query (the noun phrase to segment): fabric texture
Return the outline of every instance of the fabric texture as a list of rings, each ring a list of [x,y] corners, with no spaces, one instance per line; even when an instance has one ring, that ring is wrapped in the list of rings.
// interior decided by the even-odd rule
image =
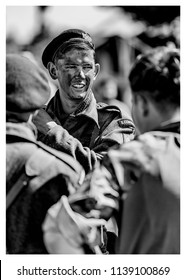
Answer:
[[[63,154],[44,145],[40,148],[34,144],[35,136],[33,132],[27,124],[7,123],[6,128],[7,137],[6,154],[6,187],[8,192],[23,172],[30,178],[27,185],[8,209],[6,217],[7,233],[6,232],[7,252],[10,254],[39,254],[48,253],[43,242],[42,224],[48,209],[60,199],[63,194],[67,196],[75,191],[79,184],[81,177],[84,172],[81,166],[76,162],[70,161],[73,164],[67,165],[63,160]]]
[[[107,222],[114,210],[118,209],[118,188],[116,185],[116,189],[113,189],[112,178],[105,168],[98,165],[93,172],[88,174],[82,184],[75,193],[68,196],[68,198],[64,196],[54,205],[49,209],[43,224],[44,236],[44,240],[46,247],[50,253],[57,254],[63,253],[68,254],[87,254],[87,247],[93,254],[108,254],[106,247],[107,243],[106,232],[106,227]]]
[[[108,161],[110,160],[112,171],[115,174],[116,180],[121,190],[121,196],[119,216],[118,220],[119,234],[115,253],[122,254],[180,254],[180,135],[174,131],[179,131],[179,123],[166,126],[163,126],[156,131],[146,133],[140,136],[135,140],[122,146],[117,150],[110,151],[106,160],[105,165],[109,166]],[[169,131],[171,126],[174,132]]]
[[[27,58],[17,54],[8,54],[6,57],[6,110],[12,112],[20,113],[27,112],[31,112],[36,110],[45,104],[48,100],[50,96],[50,91],[48,81],[46,75],[43,70],[33,63]]]
[[[91,248],[93,252],[99,252],[101,255],[101,250],[99,249],[100,239],[100,234],[98,230],[98,227],[102,226],[106,223],[103,219],[87,218],[75,211],[73,211],[66,196],[62,196],[62,198],[54,205],[50,208],[43,224],[44,240],[46,247],[50,253],[55,254],[82,254],[86,253],[84,250],[85,244]]]
[[[41,109],[38,114],[33,120],[38,130],[38,139],[44,143],[56,149],[67,153],[71,155],[80,162],[87,172],[93,169],[98,159],[102,159],[104,155],[110,147],[119,144],[132,140],[135,134],[135,128],[131,118],[127,115],[123,118],[120,111],[116,106],[108,106],[105,104],[97,104],[92,92],[88,101],[88,105],[85,104],[74,113],[69,115],[65,114],[62,107],[58,90],[56,95],[52,98],[45,109]]]

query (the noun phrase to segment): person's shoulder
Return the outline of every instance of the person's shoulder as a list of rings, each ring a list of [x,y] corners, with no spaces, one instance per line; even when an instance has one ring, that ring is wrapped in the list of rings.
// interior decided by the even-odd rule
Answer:
[[[36,142],[37,149],[35,151],[31,156],[27,162],[26,167],[26,171],[28,176],[37,176],[43,174],[45,175],[41,175],[47,177],[52,177],[56,174],[62,174],[66,176],[71,178],[72,175],[73,177],[73,181],[76,181],[80,175],[82,171],[82,168],[80,164],[73,158],[69,155],[65,153],[56,150],[40,142]]]
[[[116,105],[109,105],[105,103],[99,102],[98,102],[96,106],[98,113],[98,114],[107,115],[119,115],[117,116],[123,120],[124,122],[124,120],[128,121],[127,120],[131,122],[132,120],[131,116],[130,115],[127,111],[121,111],[121,109]]]
[[[100,122],[100,123],[104,123],[106,120],[107,124],[109,119],[111,123],[108,128],[114,129],[113,128],[112,126],[120,128],[127,129],[129,128],[131,133],[134,134],[135,127],[133,121],[131,117],[128,113],[124,113],[115,105],[108,105],[104,103],[99,102],[98,104],[97,102],[98,114]],[[114,119],[114,123],[113,121]]]
[[[112,116],[119,115],[117,116],[121,118],[122,116],[121,110],[116,106],[114,105],[109,105],[105,103],[100,102],[96,103],[96,108],[99,116],[100,115],[104,117],[104,116],[107,117],[105,116],[110,116],[114,115]]]
[[[113,112],[111,111],[116,112],[121,112],[118,106],[114,105],[109,105],[105,103],[101,102],[97,102],[99,103],[96,103],[96,106],[97,110],[102,111]]]
[[[38,140],[37,144],[39,148],[40,148],[51,157],[55,157],[56,161],[57,159],[59,164],[60,161],[60,163],[62,162],[67,165],[67,166],[71,168],[78,173],[82,168],[80,164],[71,156],[66,153],[59,151],[50,147],[39,141]]]

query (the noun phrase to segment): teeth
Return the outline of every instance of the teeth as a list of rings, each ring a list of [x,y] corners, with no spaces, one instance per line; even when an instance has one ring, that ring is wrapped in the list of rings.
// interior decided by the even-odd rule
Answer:
[[[83,88],[84,86],[85,85],[81,85],[77,84],[79,85],[73,85],[73,87],[78,88]]]

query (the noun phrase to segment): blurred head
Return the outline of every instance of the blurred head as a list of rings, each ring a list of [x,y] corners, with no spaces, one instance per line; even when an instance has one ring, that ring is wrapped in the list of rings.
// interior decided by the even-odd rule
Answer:
[[[14,118],[18,121],[27,121],[32,113],[33,114],[47,102],[50,96],[50,91],[48,83],[47,78],[43,70],[42,70],[27,58],[23,56],[16,54],[8,54],[6,57],[6,111],[7,121]]]
[[[113,77],[107,76],[100,78],[100,79],[95,87],[95,93],[98,97],[98,99],[103,101],[116,99],[118,94],[118,86],[116,81]]]
[[[132,112],[134,121],[141,132],[149,131],[159,126],[161,122],[169,120],[173,117],[176,112],[179,112],[180,104],[180,55],[179,50],[165,47],[159,47],[152,50],[149,53],[138,56],[129,76],[129,79],[132,91],[133,101],[133,107]]]
[[[96,78],[99,72],[100,65],[95,63],[95,48],[91,38],[89,34],[81,30],[77,29],[70,29],[63,32],[58,36],[51,41],[44,51],[42,56],[43,64],[47,67],[50,74],[53,79],[57,79],[59,84],[60,93],[68,99],[73,100],[79,100],[83,99],[92,87],[93,82]]]

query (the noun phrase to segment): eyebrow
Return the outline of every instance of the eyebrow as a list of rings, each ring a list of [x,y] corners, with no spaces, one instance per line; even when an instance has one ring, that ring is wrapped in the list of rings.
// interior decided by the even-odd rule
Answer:
[[[80,65],[77,63],[75,63],[73,62],[68,61],[63,64],[68,65]],[[91,65],[92,67],[93,63],[91,62],[84,62],[80,64],[84,65]]]

